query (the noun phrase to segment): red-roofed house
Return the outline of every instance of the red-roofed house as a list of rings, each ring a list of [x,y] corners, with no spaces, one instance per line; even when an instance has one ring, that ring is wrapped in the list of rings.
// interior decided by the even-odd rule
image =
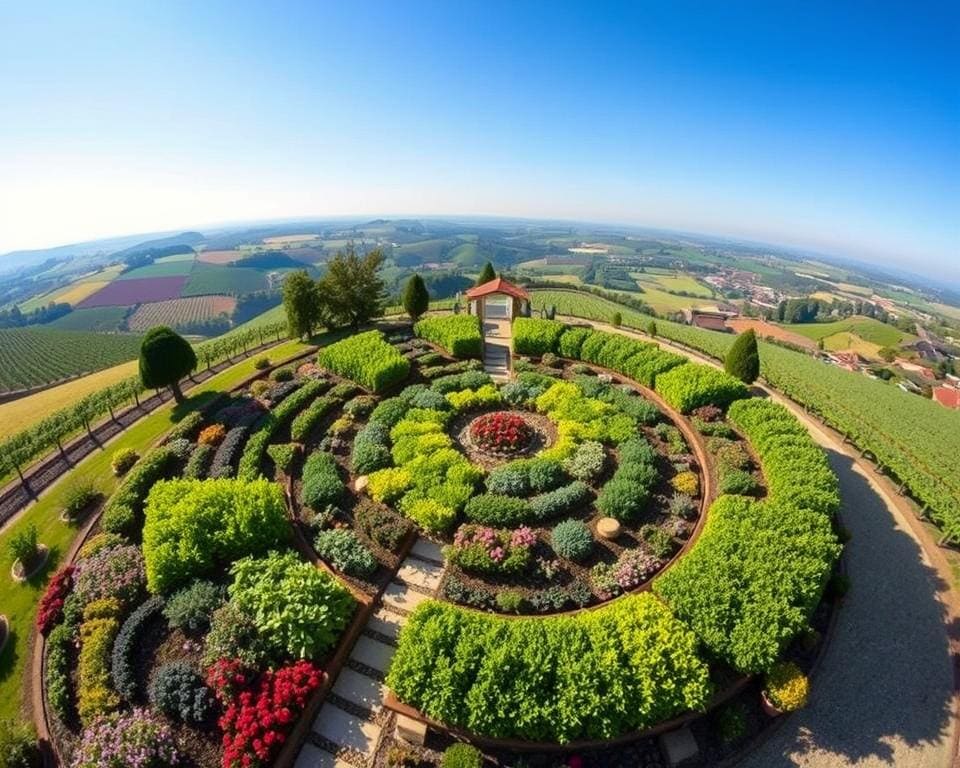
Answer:
[[[956,389],[952,387],[942,386],[937,386],[932,389],[932,397],[935,401],[948,408],[955,409],[960,409],[960,389]]]
[[[478,286],[468,289],[465,294],[468,300],[467,313],[478,316],[482,322],[486,319],[495,320],[509,320],[524,313],[525,308],[529,306],[530,297],[528,293],[518,286],[497,276],[492,280]]]

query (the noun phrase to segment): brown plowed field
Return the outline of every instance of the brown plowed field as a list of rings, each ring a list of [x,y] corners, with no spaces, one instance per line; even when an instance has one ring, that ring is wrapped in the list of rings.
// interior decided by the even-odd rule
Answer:
[[[157,325],[167,325],[173,327],[182,324],[200,322],[214,318],[221,314],[231,315],[236,305],[235,297],[211,295],[174,299],[142,304],[128,320],[128,325],[131,330],[146,330]]]
[[[817,344],[810,339],[798,334],[788,331],[780,326],[756,319],[744,318],[734,318],[726,321],[726,325],[734,330],[738,334],[752,327],[758,337],[775,339],[793,344],[797,346],[812,350],[817,348]]]

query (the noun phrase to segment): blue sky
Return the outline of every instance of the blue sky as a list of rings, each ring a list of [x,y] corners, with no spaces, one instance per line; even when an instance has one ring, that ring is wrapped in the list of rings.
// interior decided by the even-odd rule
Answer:
[[[493,3],[104,3],[0,3],[0,177],[0,252],[113,235],[249,219],[340,214],[489,214],[613,221],[746,237],[960,274],[960,9],[956,3]]]

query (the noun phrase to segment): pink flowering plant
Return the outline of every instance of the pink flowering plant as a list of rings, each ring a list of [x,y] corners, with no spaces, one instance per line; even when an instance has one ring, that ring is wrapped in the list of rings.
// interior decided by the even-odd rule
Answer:
[[[475,524],[464,524],[455,533],[453,544],[446,547],[443,552],[448,561],[461,567],[464,571],[487,574],[515,574],[526,570],[532,562],[532,550],[537,540],[535,533],[525,525],[513,530],[503,530]]]
[[[635,588],[651,577],[658,570],[662,563],[661,559],[649,553],[639,550],[626,550],[620,556],[614,564],[601,563],[596,565],[591,571],[591,580],[596,590],[607,598]]]
[[[145,586],[145,569],[143,557],[139,546],[121,544],[103,549],[91,556],[79,561],[73,577],[75,590],[84,605],[102,598],[117,598],[123,605],[131,605],[142,593]]]
[[[84,730],[80,743],[73,756],[72,768],[161,768],[186,764],[172,728],[160,718],[145,709],[135,709],[128,713],[107,718],[99,718]]]

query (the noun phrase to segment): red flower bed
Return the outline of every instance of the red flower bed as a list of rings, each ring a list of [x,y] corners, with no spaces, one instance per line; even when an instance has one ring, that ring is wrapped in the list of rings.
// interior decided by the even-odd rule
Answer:
[[[68,565],[57,572],[51,579],[43,596],[40,601],[36,621],[36,627],[41,634],[46,636],[61,619],[64,603],[73,586],[73,576],[75,569],[73,565]]]
[[[500,411],[478,417],[470,426],[470,436],[474,443],[482,449],[502,453],[518,452],[529,445],[533,437],[533,430],[520,415],[508,412]]]
[[[220,660],[208,671],[208,683],[217,693],[226,708],[218,723],[223,733],[223,755],[222,764],[224,768],[251,768],[272,763],[311,694],[321,683],[324,674],[309,661],[301,660],[289,666],[265,672],[257,680],[236,661]]]

